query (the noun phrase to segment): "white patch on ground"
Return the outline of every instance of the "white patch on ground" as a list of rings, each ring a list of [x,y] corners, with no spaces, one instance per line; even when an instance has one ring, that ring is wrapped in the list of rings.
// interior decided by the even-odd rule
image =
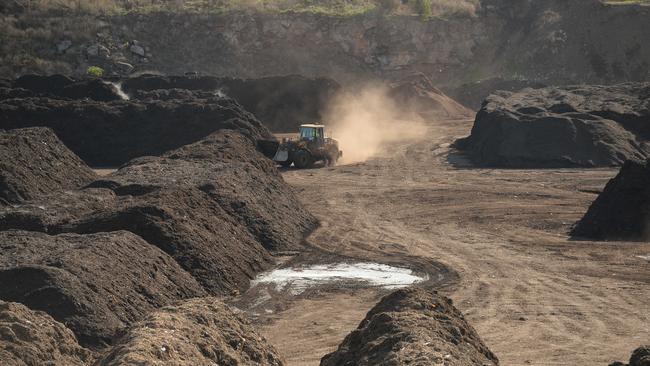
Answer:
[[[648,261],[650,261],[650,255],[638,255],[635,257]]]
[[[251,283],[251,287],[262,284],[274,284],[277,290],[285,290],[297,295],[309,288],[343,282],[356,282],[368,286],[376,286],[388,289],[395,289],[409,286],[409,285],[427,280],[428,276],[416,276],[411,269],[395,267],[377,263],[339,263],[335,264],[314,265],[310,266],[278,269],[261,274]]]
[[[123,100],[130,100],[130,97],[123,91],[121,83],[108,82],[108,84],[110,84],[114,86],[118,94],[122,99]]]

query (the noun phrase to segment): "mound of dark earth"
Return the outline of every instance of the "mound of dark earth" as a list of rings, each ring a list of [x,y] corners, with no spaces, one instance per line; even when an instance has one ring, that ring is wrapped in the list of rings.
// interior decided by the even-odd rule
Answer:
[[[44,312],[31,310],[21,304],[0,301],[0,359],[3,366],[26,366],[59,365],[82,366],[91,364],[95,356],[89,351],[79,346],[73,333],[62,324],[56,321]]]
[[[461,118],[468,118],[472,116],[472,112],[452,99],[447,96],[437,88],[433,86],[432,82],[425,76],[421,74],[414,74],[390,85],[388,95],[402,111],[403,114],[408,113],[414,114],[424,119]]]
[[[252,113],[270,129],[275,132],[295,132],[300,124],[321,121],[323,112],[331,98],[341,89],[340,85],[333,80],[325,78],[307,78],[296,75],[269,77],[254,79],[221,78],[206,76],[195,77],[179,76],[167,76],[144,75],[123,80],[123,89],[130,95],[136,98],[142,97],[142,92],[153,91],[163,89],[183,89],[193,91],[203,91],[220,92],[236,100],[248,111]]]
[[[313,227],[315,220],[302,206],[276,169],[275,164],[256,151],[255,146],[241,134],[231,131],[219,131],[196,143],[184,146],[168,153],[159,158],[150,158],[136,159],[102,181],[95,182],[93,186],[109,187],[117,192],[134,187],[162,187],[179,184],[197,188],[206,193],[225,210],[248,228],[251,233],[266,249],[273,250],[296,249],[296,245],[307,231]]]
[[[58,191],[76,189],[91,182],[96,178],[95,173],[60,141],[50,128],[27,128],[7,131],[0,130],[0,205],[20,202]]]
[[[109,82],[99,79],[93,79],[75,80],[63,75],[54,74],[49,76],[33,75],[25,75],[18,78],[10,85],[12,92],[6,92],[0,93],[1,99],[6,99],[20,97],[46,97],[58,99],[79,99],[84,100],[88,99],[98,101],[114,101],[123,99],[115,85]]]
[[[610,86],[574,86],[527,89],[517,92],[499,92],[488,97],[478,113],[470,136],[456,142],[456,147],[467,152],[472,161],[477,165],[521,168],[618,166],[629,160],[644,160],[650,155],[650,147],[647,142],[650,138],[650,83],[629,83]]]
[[[272,138],[268,130],[251,114],[243,110],[241,106],[232,99],[212,95],[204,99],[179,100],[119,101],[107,102],[37,98],[7,99],[0,102],[0,129],[11,129],[36,126],[44,126],[52,128],[58,136],[69,148],[90,165],[97,166],[118,166],[136,157],[150,155],[159,155],[165,152],[199,140],[217,130],[224,129],[238,130],[252,140]]]
[[[321,361],[322,366],[355,365],[360,366],[369,365],[434,365],[439,364],[463,366],[468,365],[498,365],[498,359],[483,343],[475,331],[465,320],[460,312],[452,305],[451,300],[434,292],[416,288],[411,288],[397,291],[385,297],[369,312],[358,328],[347,336],[336,351],[324,357]]]
[[[650,163],[641,163],[628,161],[623,166],[617,176],[608,182],[603,191],[592,204],[585,215],[577,224],[571,232],[572,236],[600,240],[624,240],[641,241],[650,240]]]
[[[85,235],[65,234],[53,236],[42,233],[9,230],[0,232],[0,299],[24,304],[31,309],[44,311],[73,331],[82,345],[96,349],[106,346],[127,326],[154,309],[179,300],[205,295],[200,285],[171,258],[163,252],[132,233],[123,231]]]
[[[490,95],[498,91],[508,91],[515,92],[527,88],[539,89],[548,86],[539,82],[527,80],[517,80],[498,78],[492,78],[471,83],[467,83],[451,89],[445,89],[445,92],[452,98],[468,108],[472,110],[479,110],[484,100]]]
[[[628,364],[621,362],[615,362],[610,364],[609,366],[650,366],[650,345],[645,345],[640,347],[633,351]]]
[[[220,131],[203,140],[171,152],[161,157],[147,157],[134,160],[113,174],[91,184],[90,188],[75,192],[69,192],[19,206],[0,210],[0,229],[14,229],[31,230],[56,234],[65,232],[88,233],[122,230],[131,231],[169,254],[209,292],[215,294],[226,294],[245,289],[256,273],[269,267],[273,262],[268,250],[296,249],[304,234],[314,227],[316,220],[304,209],[271,162],[260,154],[249,139],[234,131]]]
[[[259,335],[244,317],[216,299],[210,297],[187,301],[179,305],[166,307],[153,313],[131,328],[113,349],[97,363],[102,366],[125,365],[222,365],[229,366],[242,365],[279,366],[285,364],[281,356],[263,337]]]

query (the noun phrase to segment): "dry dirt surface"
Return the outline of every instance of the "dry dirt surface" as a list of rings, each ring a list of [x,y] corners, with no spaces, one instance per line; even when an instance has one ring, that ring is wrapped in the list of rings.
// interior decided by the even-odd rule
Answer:
[[[474,168],[468,161],[450,149],[450,143],[470,132],[472,120],[448,120],[430,123],[424,140],[387,146],[383,154],[362,163],[310,170],[286,170],[284,179],[295,187],[301,200],[322,224],[307,240],[312,255],[317,257],[329,253],[364,261],[376,261],[407,266],[424,261],[439,261],[458,272],[458,282],[438,288],[443,294],[448,295],[503,365],[602,365],[629,357],[630,350],[650,340],[650,244],[643,243],[570,241],[568,231],[581,218],[604,185],[617,174],[617,169],[570,169],[516,170]],[[354,329],[385,291],[372,288],[312,291],[298,297],[272,315],[257,320],[261,330],[286,358],[289,365],[317,365],[322,356],[335,350],[347,334]]]

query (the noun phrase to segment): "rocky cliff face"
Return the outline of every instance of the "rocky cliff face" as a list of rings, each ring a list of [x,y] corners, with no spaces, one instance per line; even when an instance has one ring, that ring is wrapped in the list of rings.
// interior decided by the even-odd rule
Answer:
[[[288,74],[300,74],[308,76],[329,76],[343,82],[376,77],[392,78],[405,72],[422,71],[437,85],[455,85],[495,77],[507,79],[529,79],[555,83],[581,82],[600,83],[647,80],[650,61],[650,45],[644,41],[650,32],[650,8],[636,5],[615,6],[603,4],[600,0],[546,1],[483,0],[476,16],[464,15],[424,20],[416,16],[386,15],[370,12],[359,15],[336,16],[307,13],[268,13],[242,12],[223,14],[161,13],[133,14],[98,18],[80,15],[75,17],[54,15],[6,14],[0,25],[5,31],[0,37],[4,43],[0,77],[29,72],[84,73],[89,65],[98,65],[117,73],[151,70],[172,74],[194,71],[215,75],[247,77]]]

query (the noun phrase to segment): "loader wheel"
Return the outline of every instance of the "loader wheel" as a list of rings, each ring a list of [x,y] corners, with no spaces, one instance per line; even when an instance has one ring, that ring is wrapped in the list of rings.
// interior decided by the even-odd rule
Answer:
[[[295,153],[293,160],[294,164],[297,168],[302,169],[309,168],[313,165],[313,160],[311,155],[308,151],[304,150],[300,150]]]
[[[288,160],[278,163],[283,167],[287,168],[290,167],[293,162],[291,160]]]
[[[327,155],[327,166],[335,166],[339,157],[339,153],[338,150],[330,150]]]

